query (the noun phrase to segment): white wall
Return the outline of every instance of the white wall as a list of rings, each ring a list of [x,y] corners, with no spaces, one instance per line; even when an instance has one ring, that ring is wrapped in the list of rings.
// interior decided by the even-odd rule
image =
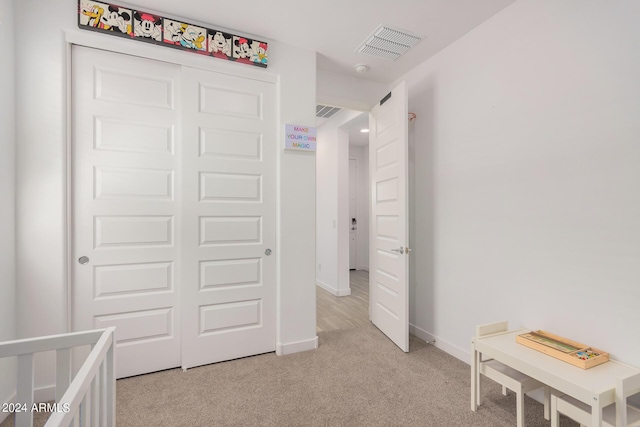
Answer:
[[[77,5],[62,0],[54,1],[15,1],[15,28],[31,28],[21,33],[19,46],[16,50],[16,127],[17,149],[16,172],[16,269],[17,291],[17,335],[21,338],[66,332],[64,256],[65,160],[64,84],[64,47],[62,27],[72,28]],[[53,383],[53,376],[48,373],[54,367],[53,358],[37,357],[36,377],[42,379],[36,387]],[[33,9],[61,25],[32,26]]]
[[[279,327],[279,344],[282,348],[281,353],[288,353],[317,347],[316,324],[315,276],[316,242],[315,226],[316,200],[315,194],[316,158],[312,153],[289,152],[281,151],[279,159],[280,222],[279,227],[279,247],[281,251],[279,261],[280,288],[279,293],[279,310],[281,321]],[[316,84],[316,72],[315,53],[277,42],[269,42],[270,57],[269,71],[280,75],[280,137],[284,138],[284,123],[315,126]]]
[[[368,166],[369,153],[368,146],[363,147],[351,145],[349,147],[349,158],[356,159],[357,163],[356,208],[356,213],[358,222],[356,236],[357,240],[356,255],[356,270],[369,270],[369,210],[370,192],[368,180],[369,179],[368,172],[369,164]]]
[[[0,67],[0,136],[0,211],[0,268],[0,342],[14,340],[16,335],[15,318],[15,147],[15,72],[11,64],[15,62],[14,11],[13,0],[0,0],[0,57],[5,65]],[[5,359],[0,359],[0,404],[8,401],[15,391],[15,360]],[[0,411],[0,423],[4,418]]]
[[[388,89],[385,84],[321,70],[317,71],[317,103],[338,106],[355,110],[368,111],[383,97],[388,93]]]
[[[349,139],[348,132],[340,128],[361,113],[349,110],[343,110],[319,127],[317,131],[316,176],[316,202],[317,206],[316,229],[317,248],[316,259],[316,281],[317,285],[337,296],[350,295],[349,272],[349,194],[348,179]]]
[[[17,84],[17,263],[19,335],[25,337],[65,332],[66,328],[65,215],[65,161],[66,157],[65,112],[65,68],[66,64],[64,30],[77,31],[77,2],[64,0],[22,0],[16,3],[16,28],[30,28],[21,33],[20,46],[16,54]],[[278,237],[278,312],[277,347],[279,354],[316,347],[317,342],[315,327],[315,231],[315,157],[310,154],[285,152],[281,150],[278,157],[279,174]],[[284,129],[284,123],[313,125],[315,121],[315,53],[276,42],[270,42],[270,63],[267,72],[279,76],[279,129]],[[103,35],[112,42],[143,47],[142,43]],[[47,16],[47,25],[32,25],[34,9],[41,16]],[[180,52],[191,61],[218,61],[218,60]],[[38,363],[37,375],[46,370],[46,364]],[[54,380],[50,375],[41,382],[50,383]],[[248,67],[224,62],[226,66]],[[159,47],[145,45],[150,49],[163,49]],[[219,27],[225,23],[208,23]]]
[[[410,109],[419,115],[410,136],[415,163],[412,172],[414,208],[412,225],[411,320],[418,333],[435,335],[442,347],[466,361],[474,325],[508,318],[511,327],[541,328],[609,351],[614,358],[638,365],[640,312],[640,190],[640,51],[639,2],[633,0],[606,2],[591,0],[519,0],[402,78],[409,83]]]

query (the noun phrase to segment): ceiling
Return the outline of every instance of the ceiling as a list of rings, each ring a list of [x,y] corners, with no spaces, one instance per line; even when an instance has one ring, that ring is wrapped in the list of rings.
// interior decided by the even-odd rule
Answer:
[[[207,0],[130,0],[132,4],[165,14],[219,26],[237,33],[281,41],[296,46],[317,51],[317,67],[322,70],[355,76],[389,84],[409,70],[444,48],[516,0],[396,0],[392,1],[374,0],[326,0],[322,2],[315,2],[296,0],[247,0],[237,3],[211,2]],[[423,40],[394,62],[371,57],[353,51],[382,23],[424,36]],[[359,63],[370,65],[370,71],[359,75],[354,68]]]
[[[340,129],[347,131],[349,136],[349,145],[353,145],[359,147],[364,147],[369,145],[369,133],[364,133],[360,130],[369,128],[369,112],[363,112],[344,124],[340,126]],[[316,118],[316,127],[321,127],[334,118]],[[337,114],[338,115],[352,110],[344,110]],[[340,120],[339,116],[337,120]]]

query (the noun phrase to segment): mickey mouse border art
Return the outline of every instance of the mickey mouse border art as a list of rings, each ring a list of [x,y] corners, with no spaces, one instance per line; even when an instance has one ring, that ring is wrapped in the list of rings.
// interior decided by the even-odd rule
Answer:
[[[171,47],[213,57],[266,68],[268,64],[268,43],[221,31],[206,28],[181,21],[134,9],[92,0],[78,0],[78,25],[80,29],[94,31],[137,40],[149,43]]]

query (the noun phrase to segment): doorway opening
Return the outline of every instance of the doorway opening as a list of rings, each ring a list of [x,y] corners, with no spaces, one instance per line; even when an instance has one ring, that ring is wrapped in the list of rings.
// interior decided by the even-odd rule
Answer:
[[[367,185],[368,194],[362,198],[370,200],[367,211],[369,256],[367,268],[371,273],[369,281],[369,320],[404,352],[409,352],[409,255],[412,250],[409,243],[408,120],[408,96],[406,82],[401,82],[372,108],[368,116],[368,125],[365,129],[362,124],[364,120],[361,112],[343,111],[334,114],[333,118],[319,126],[317,136],[317,219],[316,223],[317,241],[317,285],[337,297],[351,296],[349,261],[349,235],[352,223],[358,224],[358,218],[349,217],[349,153],[356,150],[349,147],[350,131],[359,132],[369,128],[368,148],[365,162],[369,167]],[[325,314],[321,306],[318,310],[319,319]],[[322,265],[330,267],[324,270]],[[356,249],[356,266],[358,257]]]
[[[368,135],[369,119],[368,112],[341,109],[330,118],[317,118],[318,135],[317,168],[317,268],[316,272],[317,318],[317,332],[353,328],[369,323],[369,208],[370,202],[368,169],[369,165]]]

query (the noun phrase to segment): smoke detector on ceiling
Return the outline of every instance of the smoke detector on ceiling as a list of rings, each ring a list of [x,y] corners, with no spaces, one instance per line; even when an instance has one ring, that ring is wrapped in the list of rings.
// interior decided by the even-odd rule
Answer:
[[[369,66],[365,64],[358,64],[355,66],[355,70],[359,73],[364,73],[368,71],[369,70]]]
[[[356,52],[392,61],[398,58],[421,40],[423,37],[405,30],[391,27],[387,25],[380,24],[372,34],[355,50]]]

